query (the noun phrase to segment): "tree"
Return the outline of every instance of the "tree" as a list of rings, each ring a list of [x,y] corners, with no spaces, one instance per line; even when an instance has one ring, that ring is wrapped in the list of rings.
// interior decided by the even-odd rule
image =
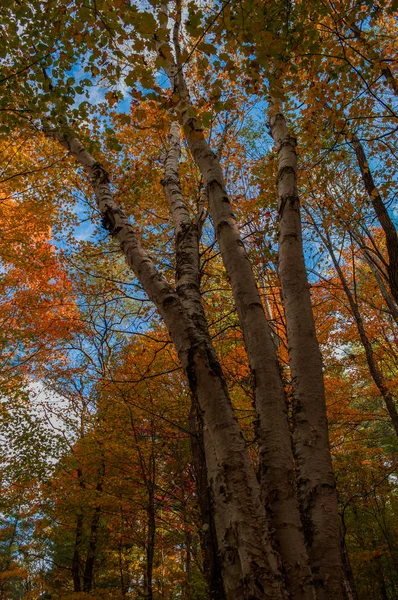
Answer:
[[[184,451],[172,446],[185,474],[170,493],[178,507],[182,538],[168,543],[182,560],[181,595],[193,595],[193,549],[200,539],[208,591],[213,598],[344,598],[350,576],[346,551],[349,546],[345,519],[341,544],[338,504],[328,433],[324,380],[340,371],[330,358],[330,372],[325,371],[319,345],[314,297],[329,305],[334,292],[342,306],[333,304],[333,314],[343,315],[347,301],[357,329],[343,329],[338,344],[362,344],[366,360],[360,381],[370,399],[369,372],[396,423],[393,365],[396,355],[387,349],[393,335],[383,320],[382,342],[369,339],[371,319],[385,310],[396,316],[395,269],[396,229],[385,199],[394,195],[395,114],[390,91],[396,92],[392,22],[393,6],[360,10],[350,3],[334,6],[246,2],[242,4],[152,3],[151,9],[128,2],[87,4],[53,0],[44,7],[34,1],[25,6],[10,2],[4,9],[5,55],[1,106],[3,135],[12,135],[10,158],[5,160],[5,175],[12,194],[7,218],[20,224],[20,213],[30,212],[45,235],[40,249],[48,264],[37,284],[47,294],[55,294],[62,304],[41,320],[21,310],[12,325],[13,337],[23,340],[19,355],[25,361],[31,348],[45,347],[19,378],[35,375],[74,409],[58,413],[68,448],[53,477],[62,494],[45,487],[53,546],[52,558],[69,575],[62,577],[55,567],[48,578],[51,588],[95,595],[113,579],[122,598],[133,592],[151,599],[166,592],[166,578],[162,574],[162,590],[156,589],[157,548],[164,546],[159,490],[169,471],[159,452],[159,437],[173,437],[159,426],[158,416],[167,414],[161,388],[152,389],[148,379],[159,377],[182,402],[179,425],[191,439],[192,469]],[[70,210],[91,221],[92,243],[74,240]],[[337,207],[327,202],[331,172],[336,190],[343,187],[333,171],[346,174],[348,200]],[[35,150],[9,168],[19,135],[28,135]],[[124,547],[123,523],[127,514],[140,531],[129,554]],[[189,490],[194,479],[201,526],[196,531],[188,516]],[[13,262],[22,262],[25,287],[33,286],[32,266],[13,241]],[[51,217],[40,215],[40,187],[22,194],[24,184],[38,181],[50,200]],[[3,287],[6,307],[11,286],[22,307],[26,291],[19,275]],[[371,308],[358,295],[375,281],[380,294]],[[132,410],[138,389],[152,409],[146,416]],[[329,278],[327,299],[314,290],[313,279]],[[310,254],[317,251],[333,265],[311,264]],[[128,561],[135,555],[139,575],[133,585]],[[264,151],[267,126],[278,153]],[[377,151],[391,181],[384,182],[375,158]],[[167,366],[164,374],[151,371],[159,356]],[[390,594],[379,566],[380,596]],[[257,127],[246,113],[261,110],[261,124]],[[100,566],[108,552],[112,557],[109,574]],[[112,426],[125,441],[126,453],[117,445]],[[339,400],[348,419],[357,409]],[[51,226],[59,248],[48,249]],[[376,213],[385,239],[373,227]],[[89,100],[92,90],[99,94],[99,105]],[[123,461],[131,463],[127,475],[119,467]],[[342,371],[350,390],[357,384]],[[380,32],[380,24],[388,27],[385,43]],[[344,210],[355,216],[355,224],[348,223]],[[151,358],[137,359],[138,347]],[[133,343],[134,335],[142,335],[143,345]],[[179,368],[186,379],[172,380]],[[142,487],[141,496],[133,489],[137,479]],[[133,356],[142,368],[128,367]],[[389,369],[379,366],[388,355]],[[126,428],[115,427],[119,415]],[[107,497],[115,496],[116,511]],[[54,322],[62,312],[63,325]],[[259,158],[249,158],[253,147]],[[172,473],[179,474],[177,458]]]

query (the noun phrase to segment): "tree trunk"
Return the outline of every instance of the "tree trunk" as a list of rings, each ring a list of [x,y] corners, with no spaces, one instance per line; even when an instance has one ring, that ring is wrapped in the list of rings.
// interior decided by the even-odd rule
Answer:
[[[129,266],[140,281],[143,288],[158,310],[167,327],[188,380],[191,391],[202,410],[204,424],[203,432],[208,478],[212,490],[215,519],[227,599],[258,600],[265,598],[280,599],[284,597],[277,558],[270,541],[264,508],[261,503],[259,487],[241,431],[235,418],[222,371],[214,351],[185,309],[178,295],[155,266],[141,245],[137,235],[127,217],[114,201],[110,187],[108,175],[103,168],[84,148],[78,140],[65,133],[47,129],[47,135],[54,138],[66,147],[84,168],[90,177],[104,225],[117,240]]]
[[[83,513],[81,511],[77,516],[75,539],[74,551],[72,559],[72,576],[74,588],[74,592],[81,592],[81,579],[80,577],[82,568],[81,557],[80,553],[83,535]],[[85,485],[83,477],[83,471],[79,466],[77,469],[77,477],[80,489],[83,490],[85,489]]]
[[[200,290],[200,266],[199,247],[201,223],[199,214],[192,220],[186,203],[182,195],[179,180],[178,169],[180,157],[180,125],[176,122],[172,122],[170,127],[169,146],[165,162],[165,177],[162,182],[164,187],[174,225],[175,235],[176,270],[176,288],[183,304],[194,322],[206,338],[208,344],[212,345],[208,329],[208,325],[202,302]],[[214,520],[212,513],[211,493],[208,485],[206,459],[203,448],[203,421],[200,408],[193,398],[189,421],[191,436],[191,446],[198,500],[203,525],[200,536],[204,559],[204,569],[211,600],[225,600],[225,592],[221,572],[221,566]]]
[[[335,254],[329,235],[326,232],[326,237],[322,236],[325,244],[329,252],[347,298],[357,326],[358,331],[365,353],[370,373],[375,384],[384,400],[394,428],[396,435],[398,435],[398,414],[394,397],[386,384],[383,376],[377,365],[371,344],[366,332],[358,305],[349,287],[346,279]]]
[[[180,99],[179,110],[188,146],[202,175],[223,262],[230,280],[237,311],[243,334],[254,385],[257,420],[257,437],[260,448],[260,479],[263,498],[270,524],[275,532],[275,537],[282,557],[288,587],[293,599],[313,599],[311,575],[302,529],[294,482],[294,465],[284,389],[270,329],[266,317],[253,272],[233,214],[229,198],[225,188],[221,166],[217,156],[211,150],[195,117],[179,58],[178,25],[174,30],[174,41],[177,63],[171,63],[165,68],[172,85]],[[159,55],[167,60],[160,44]]]
[[[154,490],[154,486],[150,484],[149,488],[147,512],[148,519],[147,524],[148,529],[147,533],[146,552],[146,582],[145,597],[149,600],[153,600],[153,571],[155,547],[156,524],[155,517]]]
[[[98,533],[101,511],[100,506],[96,506],[91,522],[88,550],[83,575],[83,592],[88,593],[92,590],[93,584],[93,578],[98,539]]]
[[[397,231],[378,190],[374,182],[372,174],[365,153],[363,145],[359,140],[356,135],[352,135],[352,144],[355,152],[365,188],[374,209],[379,222],[384,232],[388,257],[388,270],[390,289],[396,303],[398,304],[398,240]]]
[[[337,498],[330,451],[321,355],[317,339],[303,252],[299,198],[297,186],[297,167],[296,140],[290,136],[284,116],[279,110],[281,103],[270,101],[270,129],[278,152],[278,202],[279,224],[279,274],[286,317],[290,364],[293,388],[294,445],[298,472],[298,486],[305,534],[318,600],[343,598],[342,583],[342,565]]]
[[[196,485],[197,498],[201,516],[202,526],[200,533],[200,539],[203,556],[203,566],[209,594],[209,600],[225,600],[225,593],[221,571],[221,566],[216,532],[211,503],[211,494],[207,480],[207,472],[203,447],[203,426],[198,408],[193,406],[190,415],[190,437],[194,474]]]
[[[396,324],[398,324],[398,307],[391,295],[385,284],[385,280],[383,280],[383,276],[378,267],[377,263],[373,260],[371,255],[364,242],[361,236],[354,232],[353,236],[359,247],[363,253],[364,259],[368,265],[372,272],[377,282],[380,289],[382,295],[385,301],[389,311]]]
[[[77,593],[81,592],[80,567],[81,569],[80,556],[80,550],[82,539],[83,516],[80,512],[77,517],[76,528],[75,540],[74,551],[72,561],[72,575],[74,590]]]
[[[101,507],[98,503],[94,510],[91,522],[87,554],[83,574],[83,591],[88,593],[92,590],[93,584],[94,567],[96,558],[98,542],[98,535],[101,513]],[[98,475],[99,478],[96,487],[96,495],[98,496],[101,494],[102,490],[103,479],[105,474],[105,464],[102,460]]]
[[[346,532],[345,511],[346,505],[343,510],[341,514],[341,525],[342,523],[341,540],[343,567],[344,578],[343,583],[344,588],[345,600],[359,600],[358,595],[349,557],[349,555],[346,543]]]

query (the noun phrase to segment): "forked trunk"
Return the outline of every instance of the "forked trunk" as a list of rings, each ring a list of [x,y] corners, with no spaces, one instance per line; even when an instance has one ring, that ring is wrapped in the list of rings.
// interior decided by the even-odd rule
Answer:
[[[167,327],[187,377],[191,391],[199,405],[204,421],[203,435],[208,477],[213,496],[214,512],[227,600],[262,600],[266,598],[277,600],[285,597],[280,575],[278,562],[269,537],[265,512],[261,502],[260,490],[240,428],[235,418],[222,371],[214,351],[188,314],[176,292],[157,269],[143,248],[129,220],[115,202],[110,188],[108,175],[103,168],[84,148],[77,139],[48,129],[46,134],[56,139],[67,148],[85,169],[90,177],[104,225],[118,241],[128,264],[157,308]]]
[[[180,100],[179,111],[187,143],[203,177],[212,217],[223,261],[232,286],[232,291],[242,329],[254,385],[256,410],[258,415],[257,437],[260,448],[260,477],[263,500],[282,557],[288,588],[294,600],[310,600],[314,597],[308,559],[295,492],[293,458],[285,395],[271,331],[267,321],[253,272],[233,214],[231,205],[224,184],[222,170],[218,157],[212,152],[195,117],[181,66],[170,61],[166,69],[173,87],[178,93]],[[177,61],[180,54],[177,26],[174,30],[174,42]],[[167,60],[160,44],[159,55]]]
[[[203,176],[206,187],[210,208],[223,261],[230,280],[239,319],[241,325],[253,380],[257,416],[257,437],[260,448],[260,479],[263,496],[271,526],[275,529],[275,536],[283,561],[288,587],[294,599],[313,598],[311,578],[295,491],[294,472],[290,430],[287,415],[286,397],[270,328],[268,324],[253,272],[233,214],[232,209],[224,184],[220,165],[204,139],[199,140],[189,125],[186,133],[188,144]]]

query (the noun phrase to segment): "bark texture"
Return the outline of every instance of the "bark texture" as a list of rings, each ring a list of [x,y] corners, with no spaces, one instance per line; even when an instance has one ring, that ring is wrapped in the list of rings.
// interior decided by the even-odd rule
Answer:
[[[214,506],[214,514],[227,599],[258,600],[266,598],[277,600],[285,597],[281,581],[278,562],[269,537],[265,512],[261,502],[259,487],[240,428],[234,416],[229,396],[220,366],[214,352],[185,309],[177,293],[158,270],[143,248],[128,218],[114,201],[106,171],[86,150],[78,140],[64,132],[46,130],[47,135],[61,143],[85,169],[91,180],[103,223],[118,242],[128,264],[139,280],[145,291],[157,308],[167,327],[189,382],[190,388],[203,415],[203,435],[209,485],[212,491]]]
[[[218,157],[210,148],[196,119],[179,58],[178,22],[174,30],[174,46],[176,61],[172,63],[160,44],[159,54],[168,64],[166,71],[179,101],[176,108],[181,120],[187,144],[201,172],[222,257],[230,282],[244,338],[254,385],[256,411],[258,416],[257,423],[257,436],[260,448],[260,478],[263,497],[271,527],[275,530],[275,537],[282,559],[288,587],[292,598],[309,600],[314,597],[311,575],[295,490],[294,469],[290,430],[287,415],[285,394],[271,332],[264,310],[255,279],[232,209],[224,183],[222,169]]]
[[[213,515],[211,495],[207,480],[207,471],[203,446],[203,425],[202,420],[195,406],[193,405],[190,416],[191,449],[198,502],[202,523],[202,529],[200,533],[200,538],[203,555],[203,566],[210,600],[226,600],[221,568],[216,530]]]
[[[162,182],[169,205],[170,211],[174,226],[175,240],[176,270],[176,289],[186,310],[205,337],[209,346],[212,346],[207,321],[202,302],[200,288],[200,257],[199,250],[201,221],[201,215],[197,215],[192,219],[187,205],[181,191],[179,176],[179,168],[181,141],[180,136],[180,124],[174,120],[170,125],[169,146],[165,161],[165,177]],[[225,600],[224,586],[221,574],[221,565],[216,530],[212,510],[212,504],[211,491],[208,485],[206,459],[203,447],[203,420],[200,408],[193,398],[190,416],[191,446],[198,500],[203,525],[201,533],[201,541],[204,559],[204,569],[211,600]]]
[[[297,166],[296,141],[289,133],[284,116],[279,109],[279,103],[270,101],[270,128],[278,153],[279,265],[279,272],[286,317],[288,341],[294,400],[294,440],[298,474],[298,486],[307,545],[318,599],[339,599],[343,597],[342,583],[343,577],[337,499],[328,438],[328,428],[321,356],[317,338],[304,259],[299,199],[297,185]]]

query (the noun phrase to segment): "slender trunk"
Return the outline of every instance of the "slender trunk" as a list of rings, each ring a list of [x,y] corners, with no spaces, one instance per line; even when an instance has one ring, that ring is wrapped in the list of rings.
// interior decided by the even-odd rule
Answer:
[[[381,600],[390,600],[389,598],[389,594],[388,594],[385,582],[385,578],[382,567],[381,560],[382,562],[382,558],[379,554],[379,556],[376,556],[375,560],[379,577],[378,579],[380,595]]]
[[[350,27],[356,38],[361,41],[366,49],[369,53],[370,60],[373,68],[377,66],[381,67],[381,72],[386,81],[387,85],[388,85],[395,95],[398,95],[398,85],[393,73],[388,65],[381,57],[379,53],[374,51],[374,50],[366,39],[366,33],[361,30],[356,24],[351,24]]]
[[[96,506],[91,522],[90,528],[90,532],[88,549],[83,576],[83,592],[89,593],[93,586],[93,582],[94,566],[96,557],[98,538],[98,532],[101,513],[101,509],[100,506]]]
[[[89,593],[93,586],[94,567],[96,558],[98,542],[98,535],[101,513],[101,507],[99,504],[95,507],[91,522],[87,554],[83,574],[83,591]],[[99,496],[102,491],[102,485],[105,472],[105,464],[102,460],[98,475],[99,479],[96,486],[96,495]]]
[[[354,238],[363,252],[363,255],[365,260],[372,272],[376,280],[382,295],[385,301],[389,311],[396,324],[398,324],[398,307],[394,300],[391,296],[386,286],[381,273],[377,265],[370,254],[362,240],[359,236],[355,234]]]
[[[298,484],[305,535],[318,599],[342,599],[342,565],[337,498],[330,451],[321,355],[317,338],[304,259],[299,199],[297,185],[297,165],[296,140],[290,136],[284,115],[278,111],[279,103],[270,101],[270,121],[271,133],[278,151],[278,202],[279,224],[279,274],[286,316],[288,344],[293,388],[294,442],[298,473]]]
[[[383,376],[377,365],[374,355],[371,343],[366,332],[358,305],[350,289],[346,279],[335,254],[330,238],[326,232],[326,236],[322,236],[331,257],[336,270],[347,298],[356,323],[361,342],[364,348],[370,374],[385,403],[395,431],[398,436],[398,414],[394,397],[386,384]]]
[[[81,592],[81,572],[82,566],[80,553],[83,535],[83,513],[80,511],[77,517],[75,539],[74,551],[72,559],[72,576],[74,588],[74,592]],[[83,471],[79,466],[77,469],[77,477],[80,489],[83,490],[85,489],[85,483],[83,477]]]
[[[344,577],[343,581],[345,600],[359,600],[354,581],[351,567],[346,547],[345,548],[345,544],[342,548],[343,564]]]
[[[342,521],[342,529],[341,539],[342,551],[343,569],[344,577],[343,584],[344,586],[345,600],[359,600],[357,592],[354,578],[352,570],[345,538],[346,527],[343,512]]]
[[[128,586],[126,583],[124,573],[123,562],[122,541],[123,540],[121,540],[118,546],[118,560],[119,566],[120,586],[120,590],[122,598],[125,598],[127,594],[128,590]]]
[[[357,225],[342,219],[340,219],[345,229],[354,240],[362,252],[365,261],[371,270],[378,285],[393,320],[398,324],[398,307],[387,288],[389,280],[388,273],[384,270],[384,266],[388,266],[377,247],[375,246],[375,242],[371,236],[370,232],[366,231],[366,234],[370,237],[373,248],[369,248],[364,238]]]
[[[179,60],[178,25],[174,30],[174,41],[177,63],[170,63],[166,69],[171,82],[180,99],[179,110],[188,146],[202,175],[222,258],[230,281],[239,319],[242,329],[254,386],[257,421],[257,436],[260,448],[260,479],[263,498],[270,524],[275,532],[275,537],[282,558],[289,590],[294,599],[313,599],[313,593],[311,577],[294,484],[294,465],[284,389],[271,332],[264,310],[255,279],[232,209],[224,183],[222,169],[217,156],[211,150],[196,119],[193,115],[194,111]],[[159,55],[168,60],[160,45]]]
[[[149,600],[153,600],[153,570],[154,560],[155,544],[156,526],[155,515],[154,492],[154,486],[150,484],[149,488],[147,512],[148,519],[147,524],[148,529],[147,531],[146,554],[146,582],[145,597]]]
[[[192,538],[188,523],[187,514],[187,507],[185,501],[182,508],[184,524],[185,540],[185,567],[186,579],[184,589],[184,596],[186,600],[191,600],[192,570]]]
[[[374,209],[379,222],[384,232],[388,257],[388,272],[390,288],[395,301],[398,305],[398,240],[397,231],[378,190],[375,184],[365,152],[363,145],[359,140],[356,135],[352,135],[352,144],[355,152],[365,188]]]
[[[75,593],[81,592],[80,568],[80,550],[82,539],[83,520],[83,516],[80,512],[77,517],[76,528],[75,540],[74,551],[72,561],[72,575],[74,590]]]
[[[277,558],[271,544],[264,510],[261,504],[259,487],[241,431],[234,415],[226,384],[217,358],[214,352],[183,306],[177,293],[157,269],[141,245],[137,235],[127,217],[114,201],[110,187],[108,175],[103,168],[84,148],[76,138],[53,130],[46,130],[47,135],[54,138],[66,147],[84,168],[90,177],[104,225],[118,241],[128,264],[140,281],[143,288],[158,310],[167,327],[187,377],[191,391],[196,398],[203,415],[204,426],[203,430],[206,461],[213,498],[214,513],[227,598],[247,600],[280,599],[284,597]]]

